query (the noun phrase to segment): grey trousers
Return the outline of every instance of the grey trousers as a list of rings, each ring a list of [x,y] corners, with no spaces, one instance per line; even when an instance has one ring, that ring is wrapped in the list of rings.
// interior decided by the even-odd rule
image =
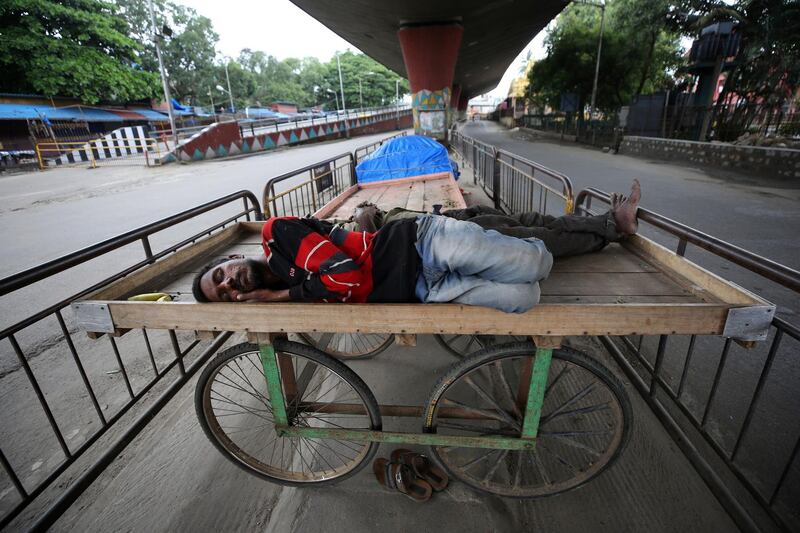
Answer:
[[[616,232],[616,224],[611,212],[595,216],[586,216],[568,215],[557,217],[531,212],[509,215],[490,207],[475,206],[465,209],[444,211],[442,215],[461,220],[467,220],[477,224],[486,229],[493,229],[503,234],[521,238],[535,237],[543,241],[548,249],[554,257],[562,257],[598,251],[605,247],[608,243],[618,241],[625,236]]]

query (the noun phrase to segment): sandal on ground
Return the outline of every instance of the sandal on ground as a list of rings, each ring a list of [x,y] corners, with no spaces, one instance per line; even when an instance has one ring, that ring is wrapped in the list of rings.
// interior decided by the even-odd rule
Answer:
[[[407,449],[395,449],[391,455],[391,461],[401,463],[411,468],[414,475],[428,482],[434,491],[441,491],[445,489],[449,482],[449,476],[426,456]]]
[[[424,502],[430,500],[432,493],[432,487],[428,482],[415,476],[411,468],[407,465],[396,462],[391,462],[383,458],[378,458],[373,463],[373,471],[378,481],[382,486],[399,492],[418,502]]]

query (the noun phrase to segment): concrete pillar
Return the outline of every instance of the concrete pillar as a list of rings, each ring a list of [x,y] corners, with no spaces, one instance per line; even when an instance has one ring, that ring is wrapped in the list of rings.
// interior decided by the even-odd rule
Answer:
[[[465,95],[461,94],[458,101],[457,109],[459,120],[467,120],[467,115],[469,98]]]
[[[448,111],[450,105],[454,72],[460,46],[463,29],[458,23],[445,24],[413,25],[401,27],[398,34],[410,85],[415,133],[432,137],[442,141],[447,141]]]
[[[451,90],[451,97],[448,110],[448,127],[452,126],[459,118],[457,110],[458,103],[461,95],[461,88],[459,84],[453,84]]]

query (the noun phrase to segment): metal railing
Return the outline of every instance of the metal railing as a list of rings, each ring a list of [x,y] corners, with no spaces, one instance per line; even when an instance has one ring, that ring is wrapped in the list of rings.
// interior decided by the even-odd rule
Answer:
[[[799,373],[786,366],[800,355],[800,327],[777,315],[772,321],[768,341],[747,349],[722,338],[705,336],[601,337],[602,341],[676,440],[702,477],[744,530],[758,529],[742,501],[731,488],[731,481],[736,480],[781,530],[796,531],[800,526],[796,496],[800,487],[800,477],[789,475],[800,451],[800,424],[796,415],[797,401],[791,392],[798,389]],[[762,257],[641,207],[638,214],[640,220],[677,239],[675,253],[684,257],[690,244],[793,291],[795,299],[800,291],[800,272]],[[591,213],[592,199],[609,205],[609,195],[596,189],[580,191],[576,201],[578,213]]]
[[[492,146],[465,135],[455,130],[451,130],[451,147],[473,171],[474,179],[494,202],[496,208],[513,213],[536,211],[546,215],[551,212],[566,213],[573,213],[573,191],[571,181],[567,176],[530,160]]]
[[[350,110],[337,114],[329,114],[322,117],[303,118],[292,120],[278,120],[271,118],[256,120],[240,120],[239,124],[241,137],[253,136],[266,133],[286,131],[303,127],[314,127],[337,123],[345,120],[349,122],[361,118],[376,118],[380,121],[407,115],[411,108],[407,105],[389,106],[375,108],[367,108],[363,110]]]
[[[271,179],[265,185],[262,196],[262,203],[265,217],[278,216],[295,216],[300,217],[309,216],[350,187],[356,184],[354,157],[352,153],[344,153],[314,164],[289,172]]]
[[[58,166],[87,165],[91,168],[110,165],[142,165],[151,166],[160,164],[161,148],[159,143],[156,139],[137,140],[111,139],[102,138],[89,142],[45,142],[37,143],[35,147],[39,168],[43,170],[49,167]]]
[[[357,148],[351,153],[344,153],[308,166],[284,174],[271,179],[265,185],[262,195],[262,203],[265,217],[278,216],[295,216],[299,217],[310,216],[338,195],[357,183],[355,168],[360,158],[372,152],[385,142],[396,137],[405,136],[407,132],[400,132],[370,144]]]
[[[407,132],[403,131],[385,138],[378,141],[355,149],[353,153],[354,159],[356,165],[368,155],[372,153],[385,143],[387,141],[399,137],[407,135]]]
[[[69,308],[71,303],[112,282],[118,280],[240,220],[262,219],[258,199],[250,191],[240,191],[131,231],[0,280],[0,295],[6,304],[18,306],[26,295],[25,290],[37,283],[58,285],[64,272],[108,259],[110,254],[138,242],[144,257],[133,265],[55,303],[0,331],[0,362],[3,366],[4,393],[0,409],[3,431],[0,437],[0,464],[4,473],[0,493],[0,528],[5,527],[84,455],[101,453],[94,444],[111,430],[120,430],[119,421],[159,383],[170,383],[169,387],[86,469],[39,519],[35,527],[46,527],[53,523],[177,392],[202,365],[228,338],[227,332],[209,343],[192,338],[188,332],[149,332],[142,328],[138,336],[131,332],[122,337],[107,335],[108,353],[98,359],[98,344],[79,334]],[[204,228],[154,253],[151,241],[154,234],[167,230],[173,239],[176,225],[189,221]],[[209,226],[199,218],[217,209],[224,209],[223,219]],[[45,465],[34,463],[48,446],[53,454]],[[230,207],[240,202],[243,206],[231,214]],[[114,370],[106,371],[110,361],[115,361]],[[78,432],[65,430],[75,427],[83,428]],[[125,248],[126,253],[135,253],[135,249]]]

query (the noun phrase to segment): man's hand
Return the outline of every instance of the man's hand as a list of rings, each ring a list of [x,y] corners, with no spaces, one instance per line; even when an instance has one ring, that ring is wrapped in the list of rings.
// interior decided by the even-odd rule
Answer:
[[[280,290],[258,289],[250,292],[234,292],[234,302],[246,302],[250,303],[261,302],[274,302],[289,301],[289,289]]]

